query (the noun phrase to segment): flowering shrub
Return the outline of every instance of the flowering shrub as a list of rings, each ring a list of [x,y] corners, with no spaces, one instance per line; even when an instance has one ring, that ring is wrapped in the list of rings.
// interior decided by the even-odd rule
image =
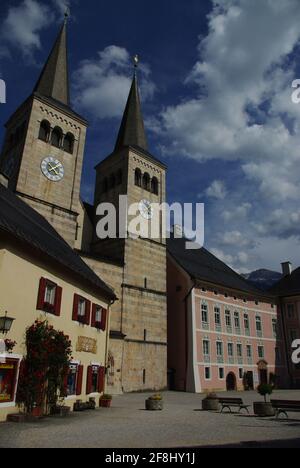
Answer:
[[[26,413],[31,413],[34,407],[42,407],[45,403],[48,410],[57,404],[58,399],[66,396],[65,380],[68,374],[72,351],[69,337],[62,332],[56,330],[45,321],[36,321],[26,332],[26,347],[27,353],[22,362],[20,373],[17,395],[17,404],[24,407]]]

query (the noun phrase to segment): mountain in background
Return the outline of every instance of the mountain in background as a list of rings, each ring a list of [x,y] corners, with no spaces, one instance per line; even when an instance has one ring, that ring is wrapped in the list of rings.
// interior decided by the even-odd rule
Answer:
[[[255,271],[248,274],[242,274],[243,277],[253,284],[258,288],[265,291],[269,289],[275,284],[282,278],[282,274],[277,272],[265,269],[261,269]]]

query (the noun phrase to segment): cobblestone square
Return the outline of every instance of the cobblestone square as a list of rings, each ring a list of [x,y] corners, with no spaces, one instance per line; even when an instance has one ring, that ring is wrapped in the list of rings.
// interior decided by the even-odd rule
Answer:
[[[149,394],[130,394],[114,397],[112,409],[99,409],[94,412],[74,413],[65,419],[57,418],[48,418],[36,423],[20,424],[4,423],[0,425],[0,448],[160,448],[180,448],[237,445],[241,443],[252,446],[287,446],[300,447],[300,415],[291,413],[288,420],[284,417],[279,420],[273,418],[261,419],[252,415],[240,414],[228,414],[210,413],[201,411],[201,402],[204,395],[170,392],[164,392],[165,409],[161,412],[149,412],[144,410],[144,402]],[[251,405],[255,401],[261,401],[261,397],[254,392],[232,393],[223,396],[238,396],[243,398],[244,402]],[[273,396],[278,399],[290,399],[299,400],[300,391],[276,391]]]

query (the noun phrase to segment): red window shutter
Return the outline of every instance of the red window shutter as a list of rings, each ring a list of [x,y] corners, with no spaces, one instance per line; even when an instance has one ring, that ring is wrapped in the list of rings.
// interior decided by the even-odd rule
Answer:
[[[83,366],[81,365],[79,365],[77,369],[77,373],[76,390],[76,394],[77,396],[81,395],[82,391],[83,375]]]
[[[92,385],[93,371],[93,367],[91,366],[89,366],[87,370],[87,379],[86,394],[88,395],[92,393]]]
[[[55,305],[55,314],[56,316],[60,316],[61,314],[61,310],[62,292],[62,288],[58,286],[56,288]]]
[[[39,310],[43,310],[45,301],[45,293],[47,281],[44,277],[40,279],[38,296],[37,305],[37,309]]]
[[[76,294],[74,294],[73,311],[72,319],[75,321],[79,320],[78,319],[78,312],[79,300],[79,296]]]
[[[66,372],[64,379],[64,386],[65,394],[67,395],[68,382],[69,372],[70,374],[70,370],[69,368]]]
[[[104,392],[105,384],[105,367],[100,367],[98,373],[98,392],[100,393]]]
[[[92,316],[91,325],[92,327],[96,327],[96,314],[97,306],[98,305],[94,304],[92,306]]]
[[[107,311],[106,309],[102,309],[101,327],[101,330],[105,331],[106,330],[107,316]]]
[[[91,301],[86,300],[88,301],[86,301],[86,306],[85,321],[86,325],[90,325],[91,313]]]

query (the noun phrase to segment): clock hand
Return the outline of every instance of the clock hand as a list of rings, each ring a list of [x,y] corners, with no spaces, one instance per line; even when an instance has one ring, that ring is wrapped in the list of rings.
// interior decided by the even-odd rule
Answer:
[[[48,164],[49,168],[49,172],[55,172],[56,175],[59,175],[59,171],[58,173],[56,169],[58,166],[53,167],[50,163]]]

